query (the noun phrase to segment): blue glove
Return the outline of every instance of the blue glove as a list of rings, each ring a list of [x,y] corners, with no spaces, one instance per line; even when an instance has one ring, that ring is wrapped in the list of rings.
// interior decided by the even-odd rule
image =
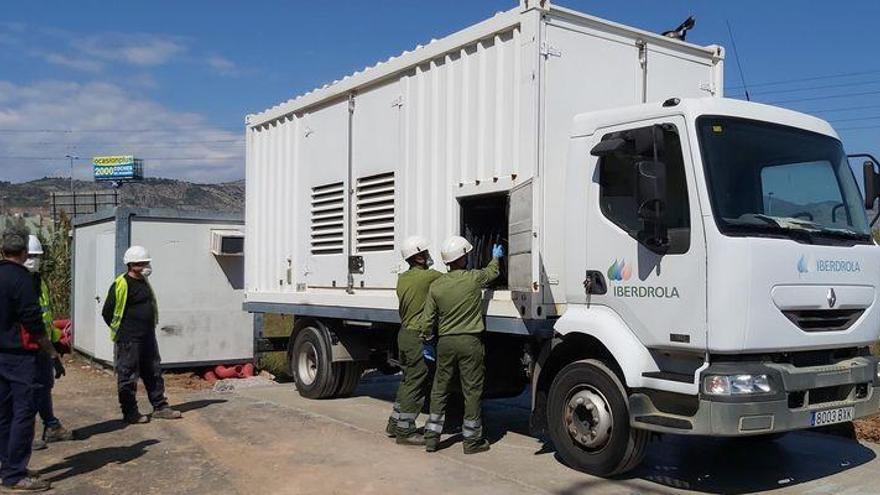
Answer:
[[[436,348],[434,344],[429,342],[424,342],[422,350],[423,358],[427,361],[432,362],[436,362]]]
[[[504,253],[503,247],[499,244],[494,244],[492,250],[492,254],[493,258],[499,258],[503,257]]]

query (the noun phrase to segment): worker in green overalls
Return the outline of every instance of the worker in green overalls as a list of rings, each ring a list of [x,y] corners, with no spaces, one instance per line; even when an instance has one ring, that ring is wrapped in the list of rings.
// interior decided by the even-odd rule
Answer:
[[[38,450],[46,448],[46,443],[73,440],[73,433],[66,429],[55,415],[52,398],[52,390],[54,386],[56,372],[52,357],[43,351],[36,354],[36,381],[34,389],[34,397],[36,408],[44,427],[42,436],[34,440],[33,449]],[[29,235],[28,242],[28,258],[23,265],[33,274],[34,286],[38,291],[38,302],[41,308],[42,319],[51,344],[57,348],[61,338],[61,331],[54,326],[54,321],[50,305],[50,296],[46,282],[42,278],[40,272],[42,258],[44,254],[43,248],[41,243],[36,235]]]
[[[404,240],[401,249],[401,255],[409,265],[409,269],[398,276],[397,294],[399,301],[399,314],[401,325],[398,334],[399,364],[403,371],[403,378],[398,389],[397,399],[386,430],[389,435],[395,436],[397,444],[412,445],[424,445],[424,436],[417,432],[416,419],[423,406],[432,378],[430,369],[423,356],[423,342],[415,326],[421,317],[429,287],[442,273],[430,269],[432,262],[428,249],[429,242],[422,236],[412,236]]]
[[[451,382],[456,375],[460,376],[461,387],[464,397],[465,414],[462,427],[464,454],[471,454],[489,450],[489,442],[484,438],[481,417],[481,402],[485,373],[485,351],[482,338],[485,328],[482,304],[482,288],[499,276],[499,258],[504,255],[502,245],[493,246],[493,258],[486,268],[477,270],[467,270],[467,256],[474,248],[464,237],[453,236],[444,242],[441,251],[442,260],[449,266],[449,272],[437,279],[430,287],[419,326],[423,339],[431,339],[436,319],[438,341],[436,347],[437,359],[436,371],[431,395],[429,420],[425,427],[426,451],[431,452],[437,451],[443,426]]]

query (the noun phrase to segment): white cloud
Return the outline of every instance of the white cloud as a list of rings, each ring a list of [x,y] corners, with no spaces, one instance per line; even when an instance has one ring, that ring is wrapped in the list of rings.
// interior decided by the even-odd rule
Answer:
[[[66,67],[85,72],[99,72],[104,69],[104,64],[97,60],[93,59],[71,57],[60,53],[49,53],[35,52],[36,55],[41,57],[47,62],[52,64]]]
[[[145,174],[151,177],[172,177],[201,182],[220,182],[242,178],[244,170],[243,130],[217,128],[199,114],[175,111],[149,99],[135,95],[116,85],[100,82],[83,84],[63,81],[44,81],[27,85],[20,85],[0,80],[0,180],[21,181],[47,176],[68,174],[66,154],[78,155],[82,159],[76,166],[75,177],[82,179],[91,179],[90,158],[95,155],[118,154],[133,154],[146,159]],[[71,128],[74,132],[8,132],[40,130],[60,131]]]
[[[133,34],[108,33],[104,34],[87,36],[71,40],[71,46],[82,54],[91,56],[111,62],[120,62],[140,66],[155,66],[167,63],[174,57],[185,51],[186,47],[180,39],[168,35],[135,33]]]
[[[99,72],[109,64],[122,64],[145,68],[163,65],[171,62],[188,50],[187,40],[183,37],[164,34],[107,32],[93,35],[83,35],[69,30],[40,26],[29,26],[19,23],[0,23],[0,45],[15,49],[26,56],[39,58],[51,64],[86,72]]]
[[[217,55],[211,55],[206,60],[206,64],[221,74],[233,74],[237,72],[237,67],[234,62],[224,57]]]

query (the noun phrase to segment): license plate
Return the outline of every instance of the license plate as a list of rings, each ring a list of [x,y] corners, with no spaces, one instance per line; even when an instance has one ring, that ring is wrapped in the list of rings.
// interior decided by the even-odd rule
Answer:
[[[811,416],[811,422],[812,426],[820,426],[845,422],[852,421],[854,418],[854,407],[845,407],[843,408],[839,408],[813,412]]]

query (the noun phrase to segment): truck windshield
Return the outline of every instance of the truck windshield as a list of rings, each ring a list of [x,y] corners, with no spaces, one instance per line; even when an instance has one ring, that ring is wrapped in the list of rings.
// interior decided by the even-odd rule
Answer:
[[[802,242],[818,244],[871,243],[870,231],[859,189],[840,142],[827,136],[787,126],[731,117],[701,116],[697,121],[701,152],[706,172],[713,211],[719,229],[724,235],[744,236],[785,237]]]

